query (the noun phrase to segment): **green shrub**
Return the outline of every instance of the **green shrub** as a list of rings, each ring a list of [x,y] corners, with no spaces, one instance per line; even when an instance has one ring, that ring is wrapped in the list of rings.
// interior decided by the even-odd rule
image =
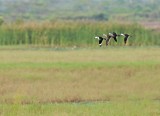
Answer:
[[[4,22],[3,16],[2,18],[0,15],[0,24],[1,26]]]

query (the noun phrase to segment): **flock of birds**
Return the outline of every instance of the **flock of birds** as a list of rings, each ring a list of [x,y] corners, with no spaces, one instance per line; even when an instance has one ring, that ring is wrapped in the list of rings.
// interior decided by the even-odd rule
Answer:
[[[113,38],[116,43],[117,41],[117,37],[120,36],[124,36],[124,44],[126,45],[128,38],[132,36],[128,34],[121,34],[123,33],[119,34],[118,34],[114,32],[108,34],[107,35],[105,34],[104,33],[102,37],[100,36],[96,36],[95,39],[98,39],[100,48],[102,45],[103,40],[107,41],[106,42],[106,46],[108,46],[109,43],[111,38]]]

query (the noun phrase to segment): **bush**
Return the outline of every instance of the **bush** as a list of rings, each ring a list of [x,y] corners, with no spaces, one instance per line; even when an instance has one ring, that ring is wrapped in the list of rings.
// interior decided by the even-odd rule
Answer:
[[[4,21],[3,17],[0,17],[0,24],[1,26],[4,22]]]
[[[63,47],[70,46],[97,46],[97,40],[94,39],[94,37],[99,35],[100,36],[104,33],[106,34],[114,31],[118,33],[126,33],[131,34],[134,36],[133,37],[129,39],[129,45],[160,45],[160,40],[156,38],[160,35],[159,33],[154,33],[149,30],[144,29],[144,28],[139,25],[135,24],[124,24],[108,22],[85,21],[56,21],[54,22],[50,22],[40,23],[34,22],[22,23],[16,24],[18,23],[8,25],[4,25],[0,27],[0,44],[3,45],[14,45],[23,44],[40,45],[59,46]],[[119,37],[118,39],[118,43],[115,43],[115,42],[111,40],[111,45],[124,45],[123,38],[124,37]]]

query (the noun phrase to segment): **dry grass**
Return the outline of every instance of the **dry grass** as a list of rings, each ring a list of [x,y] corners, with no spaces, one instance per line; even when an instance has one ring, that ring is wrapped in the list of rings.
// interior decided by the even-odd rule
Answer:
[[[47,49],[37,50],[1,50],[0,59],[0,103],[11,103],[15,104],[19,103],[26,104],[36,103],[40,103],[71,102],[94,101],[117,101],[121,100],[124,101],[129,100],[134,101],[146,99],[151,100],[160,100],[160,71],[159,73],[160,67],[160,51],[159,53],[160,48],[117,48],[110,48],[106,49],[93,49],[71,50],[56,51]]]

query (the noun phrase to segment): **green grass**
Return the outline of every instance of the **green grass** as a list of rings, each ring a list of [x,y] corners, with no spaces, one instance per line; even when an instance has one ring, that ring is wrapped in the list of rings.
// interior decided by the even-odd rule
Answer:
[[[0,107],[1,115],[10,116],[18,115],[25,116],[29,116],[27,115],[34,116],[51,116],[55,115],[62,116],[86,116],[91,116],[89,115],[95,116],[99,115],[104,116],[108,115],[111,116],[134,116],[138,115],[145,116],[157,116],[160,114],[159,107],[159,103],[156,103],[156,102],[141,100],[143,101],[139,101],[119,102],[110,102],[92,103],[88,102],[84,103],[75,103],[67,104],[69,103],[57,104],[43,104],[21,105],[16,104],[14,105],[0,105]]]
[[[79,69],[96,68],[111,68],[118,67],[116,68],[127,67],[141,68],[146,67],[153,67],[153,68],[159,64],[160,62],[158,61],[143,61],[131,62],[127,62],[123,61],[125,62],[115,62],[117,63],[113,62],[85,62],[87,63],[79,62],[80,63],[74,62],[68,63],[64,62],[48,63],[34,63],[30,62],[18,63],[1,63],[0,68],[1,69],[7,69],[22,68],[26,69],[28,68],[35,69],[33,68],[47,69],[54,68],[67,69],[65,70],[70,69]]]
[[[133,37],[129,39],[128,45],[132,46],[136,45],[137,46],[144,46],[150,45],[148,46],[155,45],[160,45],[159,37],[159,33],[153,32],[150,30],[145,29],[141,26],[137,24],[130,24],[110,22],[105,22],[85,21],[57,21],[53,22],[48,22],[40,23],[32,22],[28,22],[17,24],[16,23],[10,24],[5,24],[1,26],[0,27],[0,45],[31,45],[35,46],[64,47],[72,47],[76,46],[81,47],[88,46],[92,47],[93,46],[97,46],[98,41],[94,39],[94,37],[99,35],[100,37],[103,33],[107,34],[114,31],[118,33],[118,34],[123,33],[127,33],[133,35]],[[111,40],[110,46],[111,45],[116,46],[120,46],[124,45],[123,38],[124,37],[119,37],[118,39],[118,43],[116,43]]]
[[[53,115],[65,116],[80,115],[97,115],[126,116],[130,115],[133,116],[137,115],[144,116],[160,116],[160,91],[160,71],[160,56],[159,47],[126,47],[90,48],[77,49],[67,48],[60,49],[50,48],[36,48],[19,46],[21,47],[8,47],[0,47],[0,111],[0,115],[9,116],[14,116],[19,115],[24,116],[29,115],[33,116],[38,115],[46,115],[50,116]]]

